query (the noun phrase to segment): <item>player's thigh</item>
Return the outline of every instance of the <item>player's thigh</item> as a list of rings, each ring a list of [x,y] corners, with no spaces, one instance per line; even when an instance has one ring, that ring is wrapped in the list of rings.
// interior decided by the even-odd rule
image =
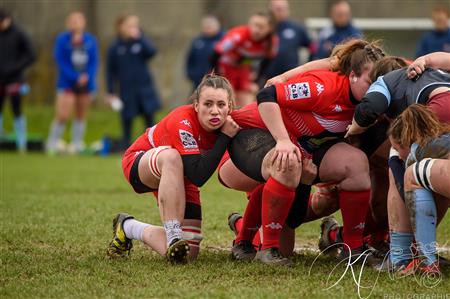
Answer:
[[[366,155],[358,149],[346,143],[341,142],[332,146],[326,153],[323,158],[319,167],[319,175],[322,182],[339,182],[352,176],[365,175],[370,181],[369,174],[369,167]]]
[[[157,148],[153,148],[147,151],[142,157],[139,162],[138,169],[139,177],[143,184],[153,189],[158,189],[161,178],[163,174],[163,170],[164,164],[170,165],[174,168],[178,165],[180,172],[183,172],[181,161],[181,158],[177,150],[169,147],[159,147]]]
[[[253,191],[252,190],[261,183],[252,179],[239,170],[234,164],[232,160],[228,159],[219,169],[219,177],[223,184],[228,187],[232,189],[247,192]]]

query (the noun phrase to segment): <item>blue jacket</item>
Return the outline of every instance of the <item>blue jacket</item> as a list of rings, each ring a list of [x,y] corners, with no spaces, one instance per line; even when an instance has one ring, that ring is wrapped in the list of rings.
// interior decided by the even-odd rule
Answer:
[[[87,85],[88,92],[96,91],[96,75],[98,67],[98,48],[96,39],[91,33],[83,33],[83,41],[81,46],[83,65],[82,69],[77,69],[74,63],[74,56],[75,48],[71,41],[72,36],[71,32],[63,32],[57,36],[54,48],[54,58],[56,62],[58,70],[57,88],[60,89],[73,88],[76,84],[79,77],[82,73],[87,73],[89,78]]]
[[[298,53],[299,47],[309,47],[311,42],[309,35],[304,27],[290,20],[287,20],[282,22],[278,23],[276,30],[279,38],[279,50],[277,56],[272,60],[267,72],[268,79],[298,66],[299,64]]]
[[[450,52],[450,27],[445,31],[438,31],[434,30],[424,34],[422,38],[418,44],[416,53],[416,57],[422,56],[429,53],[441,51],[446,52]]]
[[[106,70],[106,80],[108,93],[120,95],[125,107],[122,111],[123,117],[132,117],[140,113],[145,113],[149,114],[159,109],[160,105],[159,95],[155,86],[153,77],[148,68],[147,62],[155,55],[157,51],[151,40],[142,35],[138,40],[125,40],[118,38],[112,42],[108,50]]]
[[[320,59],[329,57],[334,46],[350,38],[362,38],[362,33],[359,29],[355,27],[350,23],[344,27],[337,27],[333,25],[329,27],[322,29],[319,35],[318,47],[315,56],[314,54],[314,59]]]
[[[213,53],[215,44],[223,37],[224,33],[222,30],[218,34],[212,37],[208,37],[200,35],[193,39],[191,43],[190,49],[188,53],[186,64],[186,74],[188,78],[192,81],[195,87],[199,84],[202,78],[211,68],[210,57]]]

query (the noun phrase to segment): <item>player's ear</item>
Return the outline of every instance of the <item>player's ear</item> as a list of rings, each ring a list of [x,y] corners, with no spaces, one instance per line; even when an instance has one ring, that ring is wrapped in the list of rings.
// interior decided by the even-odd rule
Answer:
[[[194,105],[194,109],[198,114],[199,108],[199,101],[197,100],[195,100],[193,104]]]
[[[351,83],[356,83],[358,81],[358,77],[354,71],[351,71],[349,75],[350,84]]]

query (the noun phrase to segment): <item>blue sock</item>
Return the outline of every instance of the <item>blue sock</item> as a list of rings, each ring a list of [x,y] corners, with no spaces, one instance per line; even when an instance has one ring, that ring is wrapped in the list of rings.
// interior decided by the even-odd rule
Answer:
[[[16,137],[16,145],[17,149],[21,151],[25,151],[26,150],[27,142],[27,132],[26,119],[23,115],[14,119],[14,126]]]
[[[425,189],[417,189],[413,191],[414,193],[415,205],[410,205],[416,209],[414,210],[415,217],[411,217],[414,222],[412,225],[414,230],[419,252],[422,258],[425,258],[425,263],[429,265],[437,261],[436,254],[437,253],[436,246],[436,232],[437,214],[435,202],[432,194],[433,193]]]
[[[390,258],[392,265],[396,266],[407,265],[411,261],[413,257],[411,249],[412,242],[414,237],[413,233],[407,233],[391,231],[390,234]]]

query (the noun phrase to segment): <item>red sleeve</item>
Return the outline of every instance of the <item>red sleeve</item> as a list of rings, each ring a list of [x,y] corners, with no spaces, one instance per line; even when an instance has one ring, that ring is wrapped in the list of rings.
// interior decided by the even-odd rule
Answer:
[[[321,78],[310,73],[304,73],[293,78],[287,82],[278,84],[275,85],[276,91],[277,101],[280,107],[296,109],[307,111],[314,111],[315,107],[322,103],[329,96],[331,90],[330,86],[326,87],[326,82]]]
[[[236,29],[232,29],[226,33],[224,37],[217,43],[215,47],[215,51],[221,54],[228,52],[236,48],[238,44],[242,41],[244,37],[244,33],[243,30],[237,30],[240,28],[234,28]]]
[[[180,113],[173,116],[169,121],[167,125],[168,134],[170,135],[171,145],[173,147],[182,155],[200,154],[198,143],[195,136],[197,136],[196,128],[195,124],[189,115],[184,115]]]

